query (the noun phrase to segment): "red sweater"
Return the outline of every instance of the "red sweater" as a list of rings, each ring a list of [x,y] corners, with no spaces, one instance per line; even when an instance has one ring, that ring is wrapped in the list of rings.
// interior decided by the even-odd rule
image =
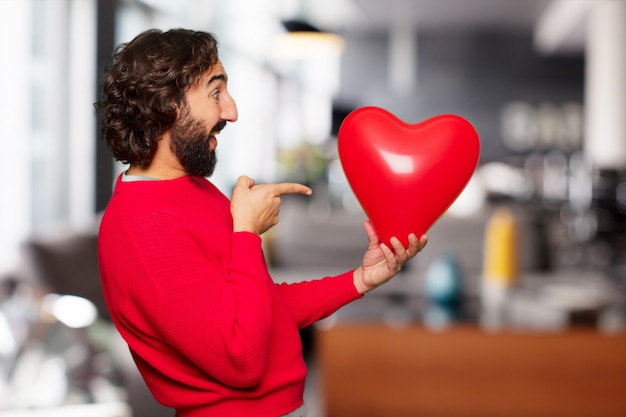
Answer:
[[[306,368],[303,360],[299,329],[331,314],[342,306],[360,297],[353,284],[351,272],[318,280],[293,284],[277,284],[272,281],[266,265],[259,236],[247,232],[233,233],[229,199],[204,178],[186,177],[173,180],[123,182],[120,176],[101,223],[99,238],[99,258],[102,287],[113,321],[128,344],[138,368],[156,399],[164,405],[175,408],[179,417],[218,416],[280,416],[302,405]]]

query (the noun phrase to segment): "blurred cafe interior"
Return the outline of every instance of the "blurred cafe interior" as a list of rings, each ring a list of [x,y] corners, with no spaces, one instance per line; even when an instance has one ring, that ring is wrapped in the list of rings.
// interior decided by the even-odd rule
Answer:
[[[362,225],[366,217],[344,176],[336,147],[339,127],[349,112],[364,106],[380,106],[411,125],[439,114],[457,114],[472,122],[480,137],[481,153],[477,169],[463,192],[429,230],[429,245],[391,282],[301,332],[309,373],[305,395],[310,417],[435,417],[626,416],[626,355],[626,0],[257,0],[0,0],[0,144],[0,417],[172,417],[175,413],[154,401],[137,372],[126,347],[112,325],[101,294],[96,257],[98,222],[112,192],[113,180],[125,167],[113,161],[99,137],[99,117],[94,108],[102,75],[116,45],[149,28],[185,27],[215,32],[240,117],[220,135],[218,168],[211,180],[228,196],[238,176],[244,174],[259,182],[298,181],[313,187],[312,197],[284,196],[279,224],[263,236],[265,252],[275,282],[315,279],[357,267],[368,241]]]

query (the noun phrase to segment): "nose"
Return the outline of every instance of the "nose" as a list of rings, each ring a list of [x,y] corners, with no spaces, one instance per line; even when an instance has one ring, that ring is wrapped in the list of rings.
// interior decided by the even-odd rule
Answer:
[[[236,104],[234,99],[228,94],[227,97],[222,103],[221,115],[221,119],[230,122],[235,122],[238,118],[238,112]]]

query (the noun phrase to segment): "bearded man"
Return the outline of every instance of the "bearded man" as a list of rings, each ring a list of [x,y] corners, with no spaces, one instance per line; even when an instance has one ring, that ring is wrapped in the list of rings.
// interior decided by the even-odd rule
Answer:
[[[105,110],[101,134],[115,158],[129,166],[116,180],[115,189],[101,221],[98,246],[102,287],[112,319],[128,345],[137,367],[157,401],[176,410],[177,417],[240,416],[306,416],[303,394],[306,372],[299,331],[391,279],[426,243],[427,237],[409,236],[409,248],[404,248],[398,239],[392,239],[391,248],[379,242],[371,223],[365,222],[369,243],[360,266],[344,274],[291,284],[275,284],[267,270],[260,236],[277,223],[281,195],[292,193],[311,194],[310,188],[296,183],[258,184],[244,175],[237,180],[230,200],[209,181],[216,164],[217,137],[226,124],[238,120],[236,103],[227,90],[228,76],[219,58],[216,38],[209,33],[180,29],[166,31],[149,30],[117,48],[102,89],[103,95],[97,106]]]

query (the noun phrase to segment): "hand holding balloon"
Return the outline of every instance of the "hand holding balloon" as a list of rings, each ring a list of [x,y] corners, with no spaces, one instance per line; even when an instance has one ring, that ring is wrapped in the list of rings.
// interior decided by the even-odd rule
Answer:
[[[413,125],[405,123],[387,111],[376,107],[364,107],[351,112],[343,122],[338,133],[338,147],[340,160],[350,186],[372,224],[381,242],[395,248],[390,239],[394,236],[400,239],[402,248],[409,247],[408,236],[412,233],[420,237],[443,214],[459,195],[471,177],[478,163],[480,148],[478,135],[474,128],[467,120],[455,115],[440,115]]]
[[[354,284],[360,294],[364,294],[387,282],[400,271],[406,262],[412,258],[426,246],[427,242],[427,235],[423,235],[418,239],[415,234],[410,234],[408,237],[409,246],[405,248],[399,240],[395,237],[391,238],[391,243],[393,250],[385,244],[380,242],[372,225],[368,220],[364,224],[368,236],[369,242],[368,248],[364,255],[361,266],[354,271]]]

